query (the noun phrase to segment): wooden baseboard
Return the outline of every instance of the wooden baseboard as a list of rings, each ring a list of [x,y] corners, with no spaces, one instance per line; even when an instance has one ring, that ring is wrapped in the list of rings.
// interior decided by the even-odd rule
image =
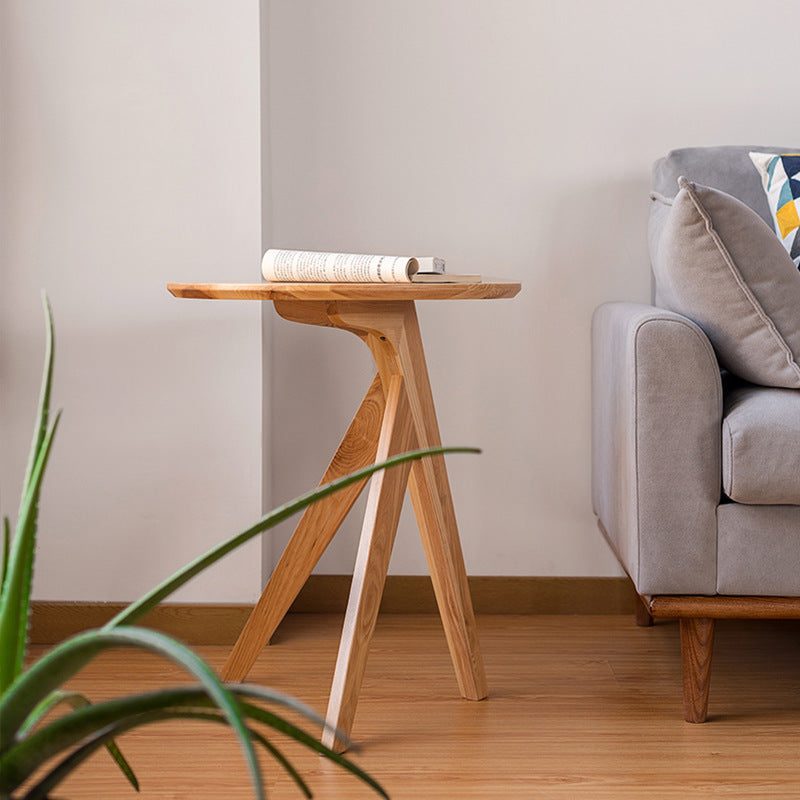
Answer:
[[[469,582],[476,614],[633,614],[635,594],[629,578],[517,577],[495,576],[471,576]],[[140,624],[161,630],[192,645],[233,644],[250,613],[251,606],[235,604],[165,604],[153,610]],[[125,606],[120,603],[36,601],[32,606],[31,641],[37,644],[52,644],[80,631],[102,626]],[[387,580],[381,605],[381,613],[438,613],[429,576],[390,576]],[[350,585],[350,575],[312,575],[291,608],[291,613],[344,613]]]
[[[469,576],[468,581],[476,614],[608,614],[633,613],[635,593],[628,577],[620,578]],[[389,575],[387,579],[380,608],[382,613],[438,613],[430,577],[426,576],[409,576]],[[295,612],[344,613],[350,586],[350,575],[311,575],[291,609]]]
[[[248,605],[222,604],[165,604],[156,608],[136,624],[159,630],[191,645],[233,644],[250,613],[252,607]],[[124,603],[35,601],[32,608],[30,640],[34,644],[54,644],[83,630],[101,627],[125,607]]]

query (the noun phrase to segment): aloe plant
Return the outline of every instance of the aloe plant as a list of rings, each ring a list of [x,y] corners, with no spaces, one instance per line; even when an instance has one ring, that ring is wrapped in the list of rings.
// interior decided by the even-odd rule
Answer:
[[[60,414],[49,420],[54,348],[52,313],[45,297],[47,345],[37,420],[14,537],[8,517],[3,523],[3,560],[0,572],[0,800],[47,800],[56,786],[100,747],[106,748],[132,786],[138,790],[138,780],[114,739],[137,727],[169,719],[188,719],[228,725],[239,739],[256,799],[265,797],[264,783],[255,748],[261,748],[283,768],[307,797],[313,796],[309,787],[278,747],[263,734],[263,728],[282,734],[350,771],[380,795],[387,796],[378,781],[271,708],[291,709],[317,725],[326,723],[311,709],[288,695],[257,685],[223,683],[195,652],[163,633],[132,625],[183,584],[242,544],[317,501],[380,470],[404,461],[443,452],[479,452],[473,448],[441,448],[413,451],[366,468],[307,493],[271,511],[251,527],[216,546],[125,609],[101,629],[85,631],[58,645],[25,670],[39,497]],[[61,688],[78,670],[107,649],[124,647],[151,651],[181,666],[198,681],[195,687],[167,688],[92,704],[87,697]],[[63,705],[67,712],[53,718],[49,712]]]

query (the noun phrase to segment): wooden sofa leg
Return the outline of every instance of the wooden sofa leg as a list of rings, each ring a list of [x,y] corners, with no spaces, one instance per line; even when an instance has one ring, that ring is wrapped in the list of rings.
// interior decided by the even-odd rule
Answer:
[[[682,654],[684,717],[687,722],[701,723],[706,721],[707,715],[715,620],[708,618],[680,618],[681,650]]]
[[[648,627],[654,624],[653,618],[649,611],[644,599],[635,591],[635,613],[636,625],[640,627]]]

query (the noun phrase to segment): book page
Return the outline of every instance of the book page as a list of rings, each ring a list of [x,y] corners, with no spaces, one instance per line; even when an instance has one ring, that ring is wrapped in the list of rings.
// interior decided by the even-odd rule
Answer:
[[[262,261],[262,273],[265,279],[272,282],[332,282],[391,283],[409,282],[419,268],[418,260],[412,257],[332,253],[305,251],[270,249],[265,254]]]

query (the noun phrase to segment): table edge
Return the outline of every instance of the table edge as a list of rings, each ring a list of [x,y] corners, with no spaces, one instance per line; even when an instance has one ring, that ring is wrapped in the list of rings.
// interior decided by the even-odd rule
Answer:
[[[175,297],[189,299],[280,300],[372,300],[376,301],[406,299],[416,300],[437,299],[507,299],[516,296],[521,291],[521,282],[497,279],[474,283],[411,284],[327,283],[168,283],[166,288]]]

